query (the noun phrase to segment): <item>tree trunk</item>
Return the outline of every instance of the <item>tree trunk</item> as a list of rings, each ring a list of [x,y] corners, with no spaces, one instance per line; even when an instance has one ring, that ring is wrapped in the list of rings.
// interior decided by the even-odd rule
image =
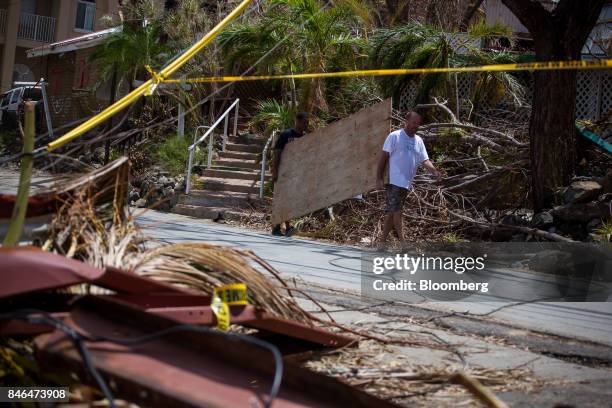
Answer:
[[[386,0],[385,2],[387,10],[387,25],[397,25],[409,21],[411,8],[411,0]]]
[[[467,9],[464,14],[460,25],[460,29],[463,30],[467,30],[468,27],[471,20],[484,1],[485,0],[474,0]]]
[[[538,212],[554,204],[554,191],[560,187],[568,184],[575,168],[575,123],[576,71],[539,71],[534,74],[534,93],[529,131],[532,181],[532,199],[534,211]],[[537,61],[566,60],[580,60],[582,49],[601,12],[605,0],[560,0],[552,10],[548,11],[540,2],[529,0],[501,0],[529,31],[534,41],[536,57]]]
[[[575,169],[575,129],[574,125],[576,88],[576,71],[542,71],[534,74],[534,93],[529,132],[530,140],[530,153],[532,177],[532,200],[535,213],[554,204],[554,193],[558,187],[568,185]]]

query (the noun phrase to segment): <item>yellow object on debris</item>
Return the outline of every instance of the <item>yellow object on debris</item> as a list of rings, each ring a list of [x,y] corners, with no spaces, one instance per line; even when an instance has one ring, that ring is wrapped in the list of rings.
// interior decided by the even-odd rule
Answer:
[[[211,304],[211,308],[217,319],[217,327],[221,330],[227,330],[230,324],[230,313],[229,306],[244,306],[248,304],[247,289],[246,284],[240,283],[225,285],[215,288]]]

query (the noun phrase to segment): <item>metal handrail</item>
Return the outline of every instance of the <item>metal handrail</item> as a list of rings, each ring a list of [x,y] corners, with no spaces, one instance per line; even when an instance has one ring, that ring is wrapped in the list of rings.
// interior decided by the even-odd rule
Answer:
[[[270,145],[277,132],[274,130],[268,139],[264,147],[262,152],[261,171],[260,185],[259,198],[263,200],[263,195],[265,176],[267,161],[267,153]]]
[[[191,176],[193,164],[193,157],[196,147],[210,136],[208,140],[208,153],[207,168],[209,169],[212,164],[213,147],[214,137],[214,131],[219,124],[225,119],[222,151],[225,151],[226,143],[228,136],[228,127],[229,115],[232,110],[235,109],[234,118],[234,136],[237,136],[237,121],[239,109],[239,99],[236,99],[211,126],[199,126],[195,129],[194,136],[194,143],[188,147],[189,155],[186,178],[186,189],[185,193],[189,194],[191,187]],[[200,139],[196,140],[198,131],[198,129],[209,128]]]

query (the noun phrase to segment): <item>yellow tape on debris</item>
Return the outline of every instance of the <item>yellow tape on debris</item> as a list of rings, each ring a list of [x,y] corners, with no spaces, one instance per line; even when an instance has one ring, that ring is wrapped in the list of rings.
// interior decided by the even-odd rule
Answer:
[[[230,313],[229,306],[244,306],[248,304],[247,289],[247,284],[239,283],[222,286],[215,288],[213,298],[211,304],[211,308],[217,319],[217,327],[221,330],[227,330],[230,324]]]
[[[446,73],[477,72],[518,71],[572,70],[603,69],[608,69],[612,68],[612,59],[605,60],[585,61],[559,61],[524,63],[501,64],[467,67],[423,68],[397,69],[365,70],[319,73],[292,74],[274,75],[250,76],[237,76],[207,77],[180,79],[163,79],[162,82],[169,83],[212,83],[288,79],[336,78],[342,77],[379,76],[406,75]]]
[[[121,99],[98,114],[54,141],[47,145],[47,150],[51,151],[82,135],[110,118],[133,103],[144,94],[153,92],[159,82],[171,75],[179,69],[212,41],[217,36],[221,33],[223,29],[242,13],[253,0],[244,0],[229,14],[208,33],[204,37],[158,73],[155,80],[151,79],[147,81],[139,87]]]

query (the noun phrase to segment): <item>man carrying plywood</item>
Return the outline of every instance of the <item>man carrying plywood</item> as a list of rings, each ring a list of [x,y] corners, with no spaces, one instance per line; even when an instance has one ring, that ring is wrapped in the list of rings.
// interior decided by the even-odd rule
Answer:
[[[308,128],[308,113],[304,112],[299,112],[296,116],[294,128],[284,130],[279,136],[274,147],[274,156],[272,166],[272,172],[273,182],[276,183],[278,179],[278,173],[283,150],[287,144],[303,136]],[[272,235],[278,236],[282,236],[281,227],[282,222],[279,224],[273,225],[272,231]],[[285,232],[285,236],[290,236],[296,231],[290,224],[288,220],[284,223],[286,224]]]
[[[422,138],[415,134],[422,121],[421,116],[415,112],[407,112],[405,119],[404,128],[390,133],[384,142],[383,151],[380,157],[377,168],[377,186],[378,190],[386,189],[386,215],[380,244],[384,245],[392,228],[394,227],[399,241],[403,243],[402,224],[402,207],[408,192],[412,187],[412,181],[420,164],[439,179],[443,176],[430,161]],[[389,183],[384,185],[384,174],[388,164],[389,171]]]

